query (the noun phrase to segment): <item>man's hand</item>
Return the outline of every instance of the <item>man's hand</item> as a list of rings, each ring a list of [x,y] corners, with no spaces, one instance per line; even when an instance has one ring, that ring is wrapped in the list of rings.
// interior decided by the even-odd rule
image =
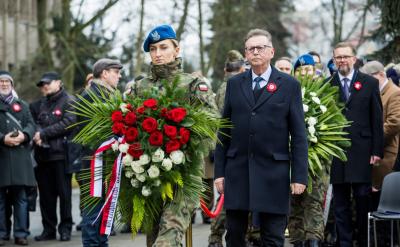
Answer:
[[[291,191],[293,195],[299,195],[303,193],[306,187],[305,185],[297,183],[291,183],[290,188],[291,186]]]
[[[35,143],[36,144],[39,146],[43,145],[42,144],[42,141],[40,137],[40,132],[36,132],[34,135],[33,140]]]
[[[220,177],[220,178],[215,179],[214,183],[216,187],[218,192],[221,194],[225,193],[224,192],[224,177]]]
[[[18,131],[18,136],[14,137],[13,137],[16,141],[17,143],[18,141],[18,145],[24,142],[25,140],[25,136],[19,129]]]
[[[378,162],[382,159],[378,156],[374,156],[374,155],[370,157],[370,164],[373,165],[377,164],[377,162]]]
[[[19,136],[19,135],[16,137],[12,137],[13,132],[9,132],[11,133],[6,134],[4,138],[4,141],[5,145],[9,146],[10,147],[14,147],[19,145],[20,143],[18,136]]]

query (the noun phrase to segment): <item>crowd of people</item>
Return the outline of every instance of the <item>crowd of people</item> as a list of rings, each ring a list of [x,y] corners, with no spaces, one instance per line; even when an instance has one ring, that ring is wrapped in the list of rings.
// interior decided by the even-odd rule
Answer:
[[[220,141],[204,160],[204,181],[211,189],[207,191],[206,203],[211,210],[214,204],[214,186],[219,193],[225,196],[224,210],[213,220],[203,213],[203,223],[210,224],[209,247],[223,247],[223,235],[227,246],[283,246],[287,234],[294,247],[341,246],[367,246],[367,213],[377,209],[384,176],[399,169],[400,97],[399,81],[400,64],[389,64],[385,67],[380,61],[369,61],[364,64],[357,56],[351,44],[344,42],[336,44],[332,51],[332,59],[324,66],[318,53],[311,51],[298,57],[295,61],[287,57],[274,59],[273,39],[270,33],[261,29],[250,30],[244,41],[244,55],[236,50],[229,51],[224,66],[225,77],[215,94],[203,75],[183,73],[182,60],[179,56],[180,48],[175,32],[170,25],[160,25],[151,30],[143,44],[144,51],[149,53],[151,60],[149,75],[128,83],[124,90],[123,97],[141,97],[147,88],[156,87],[162,90],[162,81],[180,77],[179,87],[187,89],[188,97],[200,100],[205,108],[231,121],[235,128],[221,129]],[[39,241],[55,240],[70,241],[73,222],[71,211],[71,177],[76,172],[80,187],[89,181],[79,178],[80,170],[90,168],[90,160],[80,159],[77,165],[75,154],[79,148],[79,157],[90,156],[95,152],[91,147],[77,147],[72,144],[73,137],[85,124],[85,119],[73,113],[73,104],[78,100],[64,89],[60,74],[53,72],[45,72],[36,84],[43,97],[30,104],[20,99],[14,89],[14,79],[8,71],[0,71],[0,247],[10,240],[12,228],[15,245],[28,245],[29,225],[29,210],[35,210],[36,186],[39,192],[39,201],[43,230],[34,240]],[[346,150],[347,162],[334,158],[322,164],[323,170],[308,181],[307,149],[308,145],[303,108],[301,87],[296,77],[305,75],[322,79],[339,89],[338,103],[343,105],[343,114],[352,124],[345,129],[352,144]],[[184,234],[193,220],[193,215],[198,205],[183,200],[166,203],[147,238],[147,246],[181,246]],[[94,64],[80,99],[91,101],[94,94],[103,99],[117,92],[123,66],[118,60],[102,58]],[[95,220],[100,213],[105,197],[90,209],[81,205],[82,246],[108,246],[108,236],[100,234],[100,221]],[[378,228],[381,247],[389,244],[386,224],[380,224]],[[325,203],[330,188],[333,194],[331,205]],[[306,190],[307,184],[312,184],[312,191]],[[78,122],[82,123],[74,128],[67,128]],[[57,200],[60,208],[57,217]]]

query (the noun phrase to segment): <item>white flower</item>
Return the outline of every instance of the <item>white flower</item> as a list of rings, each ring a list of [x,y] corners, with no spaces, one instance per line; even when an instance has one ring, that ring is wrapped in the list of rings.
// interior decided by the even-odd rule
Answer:
[[[152,161],[155,162],[161,162],[164,158],[165,155],[163,150],[160,148],[159,148],[153,153],[152,157]]]
[[[178,150],[171,152],[170,157],[173,163],[175,164],[179,164],[183,163],[184,159],[184,154],[181,150]]]
[[[313,117],[309,117],[308,120],[308,124],[309,126],[313,126],[317,123],[317,119]]]
[[[153,165],[147,170],[147,172],[150,178],[155,178],[159,176],[160,174],[160,172],[157,166]]]
[[[304,104],[303,105],[303,110],[304,112],[308,112],[309,109],[308,105]]]
[[[145,154],[141,155],[139,158],[139,162],[141,165],[145,165],[149,163],[150,162],[150,158],[149,155]]]
[[[310,141],[314,143],[317,143],[318,141],[317,137],[313,136],[311,138],[310,136]]]
[[[309,92],[310,96],[315,97],[318,95],[314,92],[310,92],[310,94]]]
[[[302,98],[304,98],[305,92],[305,88],[302,88],[301,90]]]
[[[327,111],[327,107],[323,105],[320,105],[320,108],[323,114],[324,113]]]
[[[142,174],[136,174],[136,179],[140,181],[140,182],[144,182],[146,180],[146,176]]]
[[[320,104],[320,99],[317,97],[313,97],[311,98],[315,103]]]
[[[126,113],[130,110],[126,107],[129,105],[125,103],[121,103],[120,106],[120,108],[123,113]]]
[[[158,179],[154,181],[154,186],[158,187],[159,186],[161,185],[161,181]]]
[[[147,186],[143,186],[142,189],[142,195],[146,197],[150,195],[151,195],[151,191],[149,187]]]
[[[130,182],[131,182],[132,187],[137,188],[139,188],[140,184],[139,180],[138,180],[134,178],[132,178]]]
[[[116,141],[111,145],[113,151],[115,152],[119,150],[119,143],[120,142]]]
[[[122,158],[122,163],[126,166],[130,166],[131,162],[133,161],[133,157],[131,155],[127,154]]]
[[[125,144],[127,143],[123,144],[120,144],[119,147],[119,151],[122,153],[127,153],[127,152],[129,149],[129,144]]]
[[[314,136],[316,130],[315,130],[314,126],[310,126],[309,125],[308,130],[311,136]]]
[[[125,173],[125,177],[130,178],[133,176],[133,172],[130,170],[126,170]]]
[[[172,161],[170,160],[172,159],[167,158],[165,159],[163,159],[162,164],[161,164],[163,168],[167,171],[171,170],[171,169],[173,165]]]
[[[137,162],[136,163],[135,161],[131,163],[131,167],[134,172],[138,174],[143,173],[145,171],[143,167]]]

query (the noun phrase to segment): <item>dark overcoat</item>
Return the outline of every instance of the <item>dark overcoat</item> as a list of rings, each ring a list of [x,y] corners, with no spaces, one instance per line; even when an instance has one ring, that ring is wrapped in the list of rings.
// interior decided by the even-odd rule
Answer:
[[[35,125],[28,106],[27,103],[19,99],[14,99],[10,105],[0,101],[0,187],[15,185],[36,186],[31,157],[31,148],[29,143],[32,139],[35,132]],[[19,130],[24,133],[27,138],[23,143],[15,147],[10,147],[4,144],[4,136],[10,132],[11,132],[15,129]],[[14,117],[12,119],[6,113],[7,112]]]
[[[384,144],[383,131],[383,119],[382,106],[379,89],[379,81],[373,77],[355,70],[350,86],[350,97],[346,102],[341,83],[337,73],[330,79],[330,83],[340,89],[339,101],[345,104],[343,113],[348,120],[352,121],[351,126],[343,130],[349,133],[348,137],[351,141],[351,147],[346,149],[347,162],[343,162],[336,158],[333,159],[331,171],[331,183],[335,184],[344,183],[371,183],[372,166],[370,164],[370,158],[372,154],[383,158],[383,148]]]
[[[256,103],[252,88],[252,72],[248,71],[235,76],[228,80],[224,105],[223,116],[232,122],[234,128],[221,130],[231,137],[220,136],[223,145],[217,145],[215,160],[215,178],[225,177],[225,209],[245,210],[281,214],[287,214],[289,207],[290,183],[296,183],[307,184],[307,141],[300,85],[293,77],[280,72],[272,67],[272,72],[269,81],[270,85],[276,85],[276,91],[268,91],[265,87]]]

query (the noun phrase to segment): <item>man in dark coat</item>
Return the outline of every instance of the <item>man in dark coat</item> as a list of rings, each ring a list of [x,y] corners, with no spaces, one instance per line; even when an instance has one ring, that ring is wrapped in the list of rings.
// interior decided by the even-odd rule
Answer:
[[[35,126],[27,104],[13,95],[13,80],[10,74],[5,71],[0,71],[0,159],[1,163],[0,168],[0,245],[4,245],[3,239],[7,234],[7,220],[5,204],[6,204],[6,196],[11,199],[11,205],[13,206],[14,220],[14,240],[16,245],[28,245],[27,237],[29,233],[28,228],[28,203],[26,190],[26,186],[35,186],[36,184],[31,160],[29,143],[32,139],[35,131]]]
[[[333,186],[335,213],[338,235],[338,240],[341,247],[348,247],[352,246],[352,214],[351,191],[356,204],[356,214],[358,234],[357,238],[359,246],[367,246],[367,226],[368,198],[371,188],[371,183],[372,165],[377,163],[383,156],[383,134],[382,105],[380,96],[378,80],[355,69],[354,65],[356,61],[355,52],[350,44],[342,42],[336,45],[333,52],[333,56],[334,62],[338,70],[330,79],[331,84],[340,88],[340,93],[339,102],[346,104],[343,112],[347,119],[352,122],[351,126],[343,130],[349,133],[348,138],[350,138],[352,145],[346,150],[347,156],[347,161],[343,162],[336,158],[333,159],[331,171],[331,182]]]
[[[219,135],[223,144],[217,146],[215,160],[215,184],[219,192],[225,194],[226,222],[227,228],[226,241],[228,247],[236,246],[241,247],[245,246],[245,236],[249,211],[259,212],[261,237],[264,246],[284,246],[284,231],[286,226],[289,202],[290,190],[292,194],[301,194],[304,190],[307,183],[307,141],[300,85],[293,77],[280,72],[269,64],[274,54],[270,35],[266,30],[254,29],[248,33],[245,44],[246,57],[251,65],[251,70],[241,73],[228,80],[223,113],[223,117],[231,120],[234,128],[221,130],[229,136]]]
[[[31,104],[31,111],[34,119],[38,127],[33,139],[35,143],[35,158],[38,164],[34,171],[38,182],[43,229],[42,233],[34,238],[37,241],[42,241],[56,239],[57,215],[57,199],[60,198],[60,220],[58,226],[61,241],[69,241],[71,236],[72,221],[71,204],[71,174],[67,172],[68,168],[66,163],[66,149],[65,144],[67,136],[71,135],[72,129],[66,129],[76,122],[76,116],[70,112],[72,109],[71,105],[73,97],[64,90],[59,73],[54,72],[49,72],[44,74],[37,84],[44,96],[37,102]]]

